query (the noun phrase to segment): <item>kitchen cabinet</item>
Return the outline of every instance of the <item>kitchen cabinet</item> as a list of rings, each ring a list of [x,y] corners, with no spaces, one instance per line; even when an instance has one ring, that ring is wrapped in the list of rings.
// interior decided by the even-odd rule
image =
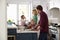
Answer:
[[[37,31],[30,31],[26,30],[22,31],[18,31],[17,28],[10,28],[10,27],[7,29],[8,33],[8,39],[10,40],[10,39],[13,40],[14,39],[15,40],[37,40]],[[12,39],[11,39],[11,38],[12,38]]]
[[[16,35],[17,31],[16,33],[16,28],[9,28],[7,29],[8,33],[8,37],[7,35],[8,39],[9,40],[16,40]]]
[[[14,28],[15,29],[10,28],[12,29],[8,29],[8,35],[16,35],[16,29]]]
[[[37,33],[17,33],[16,38],[16,40],[37,40]]]

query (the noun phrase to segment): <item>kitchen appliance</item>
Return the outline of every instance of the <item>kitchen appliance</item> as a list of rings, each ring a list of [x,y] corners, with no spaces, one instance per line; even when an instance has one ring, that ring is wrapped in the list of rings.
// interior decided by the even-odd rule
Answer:
[[[15,35],[8,35],[8,40],[16,40],[15,37],[16,39]]]
[[[59,34],[56,27],[50,26],[49,27],[50,34],[51,36],[51,40],[59,40]]]

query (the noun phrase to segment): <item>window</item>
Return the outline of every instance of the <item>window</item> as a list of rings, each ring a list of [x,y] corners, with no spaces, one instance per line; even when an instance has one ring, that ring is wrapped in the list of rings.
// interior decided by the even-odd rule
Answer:
[[[26,19],[26,20],[30,21],[30,20],[32,16],[32,5],[30,4],[17,4],[19,5],[15,4],[9,4],[7,7],[7,21],[10,20],[11,20],[17,24],[19,23],[21,19],[21,15],[25,15]]]
[[[19,17],[18,17],[20,21],[21,19],[21,15],[24,15],[25,16],[27,21],[30,21],[32,14],[31,15],[32,6],[29,4],[19,4],[19,15],[18,13]]]
[[[10,20],[16,23],[17,23],[17,5],[15,4],[9,4],[7,7],[7,21]]]

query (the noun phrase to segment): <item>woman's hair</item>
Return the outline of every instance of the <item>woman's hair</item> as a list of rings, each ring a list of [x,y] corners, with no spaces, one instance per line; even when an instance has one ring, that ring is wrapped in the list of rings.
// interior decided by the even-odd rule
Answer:
[[[33,14],[37,15],[37,13],[36,9],[31,10],[36,13]]]

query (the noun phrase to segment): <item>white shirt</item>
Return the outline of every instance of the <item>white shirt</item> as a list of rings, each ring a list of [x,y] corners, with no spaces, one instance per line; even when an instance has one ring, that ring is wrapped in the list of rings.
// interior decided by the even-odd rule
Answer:
[[[26,24],[26,20],[24,19],[19,20],[21,21],[21,24],[22,26]]]

